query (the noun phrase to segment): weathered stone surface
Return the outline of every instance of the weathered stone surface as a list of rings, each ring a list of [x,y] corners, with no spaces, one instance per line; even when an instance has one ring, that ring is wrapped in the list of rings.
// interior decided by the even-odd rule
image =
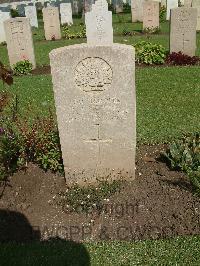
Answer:
[[[153,1],[145,1],[143,4],[143,29],[152,29],[159,28],[159,2]]]
[[[36,7],[34,6],[26,6],[25,9],[25,15],[28,19],[29,17],[30,23],[30,24],[33,28],[34,27],[38,28],[38,24],[37,15]]]
[[[36,66],[34,52],[32,35],[30,23],[28,18],[24,18],[20,17],[22,18],[13,18],[9,19],[4,22],[4,26],[6,35],[6,39],[8,52],[10,64],[11,66],[16,63],[23,60],[28,60],[33,64],[33,68],[37,67]]]
[[[184,7],[191,7],[192,5],[192,0],[184,0]]]
[[[167,0],[161,0],[161,6],[167,7]]]
[[[93,45],[112,45],[113,41],[113,37],[112,18],[112,12],[108,10],[108,4],[106,0],[97,0],[92,6],[92,11],[87,13],[86,12],[85,19],[86,27],[87,43]]]
[[[196,35],[197,13],[197,9],[193,8],[192,8],[178,7],[180,8],[172,9],[171,12],[171,21],[170,42],[170,52],[177,52],[181,51],[181,52],[190,56],[194,56],[195,55],[196,45]]]
[[[143,20],[143,3],[146,1],[144,0],[131,0],[131,8],[132,18],[132,22],[136,22],[138,21],[142,22]]]
[[[8,12],[1,12],[0,10],[0,43],[1,43],[6,41],[6,37],[4,27],[4,21],[10,18],[10,13]]]
[[[167,14],[166,19],[169,20],[170,20],[170,10],[174,8],[177,8],[178,6],[178,0],[167,0]]]
[[[60,6],[61,22],[62,25],[66,24],[71,25],[73,24],[72,14],[72,10],[71,3],[61,3]]]
[[[72,12],[75,16],[76,15],[79,13],[79,2],[77,0],[73,0],[72,3]]]
[[[197,10],[197,31],[200,31],[200,0],[193,0],[192,3],[192,7],[196,8]]]
[[[53,80],[54,93],[57,112],[57,117],[67,184],[90,182],[94,182],[98,179],[106,179],[111,180],[121,178],[134,178],[135,166],[136,124],[135,95],[135,67],[134,48],[130,46],[115,44],[111,46],[93,46],[86,44],[80,44],[61,48],[54,50],[50,53],[51,69]]]
[[[59,17],[59,12],[57,7],[45,7],[47,8],[43,8],[43,18],[44,24],[45,36],[46,40],[59,39],[61,38],[60,22]]]
[[[114,9],[117,14],[120,13],[124,12],[123,11],[123,1],[121,0],[117,0],[113,1],[113,3]]]

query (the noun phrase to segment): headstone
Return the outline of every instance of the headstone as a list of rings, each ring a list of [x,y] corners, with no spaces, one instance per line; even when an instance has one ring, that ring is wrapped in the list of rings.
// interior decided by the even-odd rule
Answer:
[[[37,15],[36,7],[34,6],[26,6],[25,9],[25,15],[28,19],[29,17],[30,23],[30,24],[33,28],[34,27],[38,28],[38,24]]]
[[[94,3],[94,0],[84,0],[83,3],[83,13],[86,14],[86,13],[91,11],[93,3]]]
[[[184,54],[191,56],[195,56],[196,44],[196,33],[197,15],[197,11],[195,8],[191,8],[179,7],[180,8],[172,9],[171,12],[171,20],[170,41],[170,53],[174,52],[178,52],[180,51]]]
[[[92,6],[92,11],[85,14],[86,32],[87,39],[87,43],[93,45],[112,45],[113,43],[113,38],[112,17],[112,12],[108,10],[108,4],[106,0],[97,0]]]
[[[5,21],[4,24],[5,29],[7,46],[9,58],[10,63],[11,67],[18,62],[24,60],[29,60],[33,65],[33,69],[36,67],[32,36],[31,27],[28,18],[12,18]]]
[[[57,7],[48,7],[42,9],[43,14],[44,28],[45,32],[45,36],[46,40],[52,40],[61,39],[60,21],[59,18],[59,12]]]
[[[167,0],[167,12],[166,19],[169,20],[170,20],[170,10],[174,8],[177,8],[178,6],[178,0]]]
[[[53,79],[53,84],[59,132],[66,178],[68,186],[77,183],[80,185],[92,183],[102,179],[110,181],[117,179],[134,179],[135,165],[136,127],[135,88],[135,62],[134,47],[120,44],[102,45],[79,44],[79,45],[68,46],[54,50],[50,53],[51,71]],[[102,2],[104,7],[105,1],[101,0],[97,0],[97,2]]]
[[[23,17],[24,15],[25,17],[25,6],[27,5],[23,4],[19,4],[18,6],[17,4],[17,10],[19,14],[19,16]]]
[[[197,31],[200,31],[200,0],[193,0],[192,3],[192,7],[196,8],[197,10]]]
[[[79,13],[79,4],[77,0],[73,0],[75,1],[72,1],[72,11],[73,15],[78,15]]]
[[[146,0],[131,0],[131,8],[132,18],[132,22],[138,22],[136,21],[142,22],[143,20],[143,2]]]
[[[114,0],[114,8],[116,13],[119,14],[117,13],[122,13],[123,11],[123,1],[121,0]]]
[[[143,4],[143,29],[154,29],[159,28],[159,2],[151,1],[145,1]]]
[[[4,27],[4,21],[10,18],[10,13],[8,12],[1,12],[0,10],[0,43],[1,43],[6,41],[6,37]]]
[[[71,25],[73,24],[72,13],[71,3],[61,3],[60,6],[61,22],[62,25],[66,24]]]
[[[192,0],[184,0],[184,7],[191,7],[192,5]]]

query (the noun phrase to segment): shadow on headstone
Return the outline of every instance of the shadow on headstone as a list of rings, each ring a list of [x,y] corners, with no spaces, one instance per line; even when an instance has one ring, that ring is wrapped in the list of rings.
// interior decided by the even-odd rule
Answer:
[[[42,261],[47,265],[71,265],[69,266],[77,265],[90,266],[90,258],[87,250],[83,244],[70,241],[62,240],[59,238],[51,238],[46,241],[40,241],[41,234],[39,230],[35,230],[30,224],[26,217],[21,213],[13,211],[4,210],[0,210],[0,261],[2,262],[6,261],[6,264],[0,264],[1,265],[11,265],[12,261],[16,260],[20,263],[26,261],[26,256],[31,265],[33,265],[37,262],[37,265],[41,265]],[[32,255],[33,251],[37,253],[37,257]],[[3,252],[4,248],[4,245],[6,245],[6,253]],[[21,258],[22,246],[23,248],[23,258]],[[13,257],[8,255],[14,251]]]

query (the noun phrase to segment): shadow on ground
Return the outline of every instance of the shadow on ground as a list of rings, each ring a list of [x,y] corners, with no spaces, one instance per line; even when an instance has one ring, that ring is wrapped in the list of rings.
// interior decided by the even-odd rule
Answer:
[[[24,215],[18,212],[4,210],[0,210],[0,266],[9,265],[68,265],[72,266],[75,265],[79,265],[90,266],[90,258],[87,250],[83,244],[71,241],[67,241],[56,238],[52,238],[47,241],[40,241],[40,232],[36,229],[31,227],[30,223]]]

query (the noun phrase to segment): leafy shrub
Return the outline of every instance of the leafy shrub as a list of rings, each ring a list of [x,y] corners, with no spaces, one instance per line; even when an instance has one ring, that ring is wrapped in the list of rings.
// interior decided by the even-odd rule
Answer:
[[[166,50],[162,45],[154,44],[144,41],[140,41],[142,42],[138,42],[135,46],[136,52],[136,60],[138,63],[153,64],[162,64],[165,62],[166,54]]]
[[[18,9],[11,9],[10,12],[12,18],[19,17],[20,17],[20,15],[18,11]]]
[[[160,22],[162,22],[166,21],[166,13],[167,11],[165,6],[160,6],[159,14],[159,18]]]
[[[64,36],[67,39],[83,38],[86,38],[86,28],[84,27],[83,26],[79,32],[74,32],[71,30],[70,29],[68,26],[65,26],[62,28]]]
[[[167,62],[168,64],[177,65],[195,65],[200,62],[199,57],[195,56],[191,56],[193,57],[184,54],[181,52],[175,53],[177,52],[174,52],[170,54],[167,57]]]
[[[0,43],[1,46],[6,46],[7,45],[6,41],[4,41]]]
[[[53,119],[52,115],[46,118],[36,119],[32,122],[12,115],[12,117],[8,118],[2,119],[1,123],[0,134],[0,177],[5,178],[10,174],[18,169],[22,169],[26,166],[28,162],[32,162],[38,164],[42,169],[47,170],[49,169],[55,172],[57,171],[64,174],[58,131]]]
[[[130,13],[131,11],[131,7],[129,3],[123,3],[123,13]]]
[[[100,211],[103,206],[103,200],[108,198],[115,193],[120,190],[122,183],[122,181],[114,181],[111,183],[106,182],[108,181],[102,181],[104,182],[100,182],[98,186],[94,186],[90,185],[89,187],[81,187],[76,185],[70,188],[65,192],[60,193],[59,196],[57,203],[62,206],[62,209],[66,212],[86,212],[86,213],[90,212],[94,210]]]
[[[171,169],[180,170],[185,172],[188,174],[190,181],[198,192],[200,192],[200,133],[194,133],[194,134],[183,137],[182,139],[171,144],[169,148],[164,155],[167,159],[170,164]]]
[[[13,70],[15,75],[26,75],[30,73],[32,71],[33,67],[32,63],[28,60],[23,60],[18,62],[14,65],[13,66]]]

